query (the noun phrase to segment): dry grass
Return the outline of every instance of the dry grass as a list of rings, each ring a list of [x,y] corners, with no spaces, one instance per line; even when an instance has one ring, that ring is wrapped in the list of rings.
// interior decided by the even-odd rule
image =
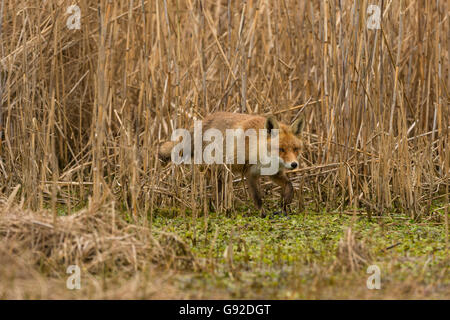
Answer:
[[[275,115],[288,123],[301,114],[307,118],[303,167],[289,174],[298,191],[294,207],[307,203],[328,209],[362,208],[371,214],[385,215],[396,209],[416,219],[429,218],[437,201],[443,207],[448,247],[448,212],[450,177],[450,139],[449,1],[371,1],[380,6],[383,12],[380,31],[366,28],[368,1],[249,0],[245,1],[209,0],[52,1],[30,0],[0,0],[0,193],[10,198],[0,216],[1,235],[37,249],[50,266],[76,260],[90,260],[89,268],[96,269],[102,263],[127,265],[130,270],[141,268],[135,256],[163,256],[151,231],[153,212],[160,207],[177,207],[182,215],[187,209],[195,216],[208,212],[207,198],[216,182],[196,167],[170,166],[162,168],[156,157],[159,141],[167,140],[174,128],[190,126],[192,119],[219,110]],[[221,210],[233,208],[239,200],[247,201],[238,178],[226,175],[228,198],[215,205]],[[52,216],[42,216],[38,223],[27,213],[9,216],[14,201],[31,210],[51,209]],[[68,30],[66,8],[75,3],[81,8],[81,30]],[[118,223],[112,203],[129,212],[135,224]],[[55,219],[61,206],[70,216],[62,220]],[[91,208],[71,216],[73,210],[89,203]],[[95,243],[97,227],[101,230],[103,242]]]
[[[337,267],[346,270],[353,272],[354,271],[368,265],[368,262],[373,260],[370,255],[370,252],[366,249],[365,244],[357,239],[358,235],[353,233],[350,227],[346,229],[343,237],[341,239],[338,244],[337,259]]]
[[[174,235],[160,232],[156,234],[134,224],[129,224],[112,209],[104,206],[93,211],[86,209],[72,215],[58,218],[55,225],[52,217],[45,211],[39,213],[21,210],[18,208],[3,210],[0,219],[0,236],[5,246],[12,255],[29,250],[33,253],[33,259],[28,259],[29,263],[37,265],[48,272],[65,270],[70,265],[83,265],[86,271],[93,274],[97,274],[101,272],[113,272],[120,270],[123,275],[132,274],[137,271],[147,269],[151,263],[165,268],[176,269],[180,267],[184,270],[192,270],[197,269],[196,262],[188,246],[181,240]]]
[[[55,225],[51,215],[47,211],[35,212],[1,204],[0,209],[0,257],[2,264],[0,271],[2,282],[0,289],[0,298],[16,299],[33,298],[53,299],[78,297],[65,287],[67,268],[72,265],[80,266],[83,277],[87,276],[84,285],[88,287],[83,293],[83,298],[134,298],[139,297],[135,291],[144,292],[148,298],[169,298],[176,289],[164,283],[176,270],[189,271],[202,270],[189,247],[175,235],[163,232],[153,233],[147,228],[128,223],[110,206],[86,209],[72,215],[58,218]],[[161,286],[165,286],[164,292],[160,292]],[[105,288],[106,278],[109,283]]]

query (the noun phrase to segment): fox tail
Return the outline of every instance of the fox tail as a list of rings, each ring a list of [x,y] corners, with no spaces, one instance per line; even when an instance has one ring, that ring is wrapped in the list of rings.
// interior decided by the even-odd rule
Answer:
[[[159,154],[158,152],[159,159],[160,159],[165,162],[170,161],[171,159],[171,153],[173,148],[177,142],[175,141],[166,141],[161,144],[159,148]]]

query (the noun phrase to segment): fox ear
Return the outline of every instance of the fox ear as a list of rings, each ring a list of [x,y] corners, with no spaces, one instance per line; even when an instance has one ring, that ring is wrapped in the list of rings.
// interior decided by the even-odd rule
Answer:
[[[291,130],[293,134],[298,136],[299,135],[301,134],[304,127],[304,122],[305,124],[304,118],[298,118],[291,126]]]
[[[266,130],[267,128],[268,134],[272,134],[272,130],[275,129],[279,129],[279,125],[278,122],[274,116],[268,116],[266,120],[265,126]]]

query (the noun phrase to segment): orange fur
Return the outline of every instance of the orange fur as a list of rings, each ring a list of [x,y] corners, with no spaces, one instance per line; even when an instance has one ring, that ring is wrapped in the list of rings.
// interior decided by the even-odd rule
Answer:
[[[279,129],[279,147],[278,154],[282,164],[275,175],[269,176],[273,182],[281,187],[284,208],[292,201],[293,193],[293,187],[286,175],[284,171],[298,167],[298,160],[302,147],[302,143],[300,136],[303,125],[303,119],[298,120],[291,126],[277,122],[274,117],[223,112],[218,112],[208,115],[202,122],[202,128],[203,132],[212,128],[219,130],[225,138],[227,129],[242,129],[245,131],[249,129],[255,129],[258,137],[259,129],[265,129],[269,131],[272,129]],[[240,172],[245,176],[249,191],[257,208],[261,210],[262,202],[259,184],[260,172],[257,165],[249,163],[249,153],[251,149],[257,147],[249,145],[249,139],[245,138],[245,164],[234,164],[230,166],[234,172]],[[177,142],[168,141],[161,145],[159,154],[161,159],[166,160],[170,158],[172,149]],[[270,135],[268,135],[268,148],[270,148]],[[191,128],[191,136],[193,136],[193,128]]]

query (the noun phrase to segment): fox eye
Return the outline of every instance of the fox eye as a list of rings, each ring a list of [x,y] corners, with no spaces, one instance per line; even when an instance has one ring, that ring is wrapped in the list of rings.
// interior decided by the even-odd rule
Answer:
[[[285,152],[285,149],[283,148],[279,148],[279,152]]]
[[[294,148],[294,152],[296,153],[299,152],[300,149],[298,148]]]

